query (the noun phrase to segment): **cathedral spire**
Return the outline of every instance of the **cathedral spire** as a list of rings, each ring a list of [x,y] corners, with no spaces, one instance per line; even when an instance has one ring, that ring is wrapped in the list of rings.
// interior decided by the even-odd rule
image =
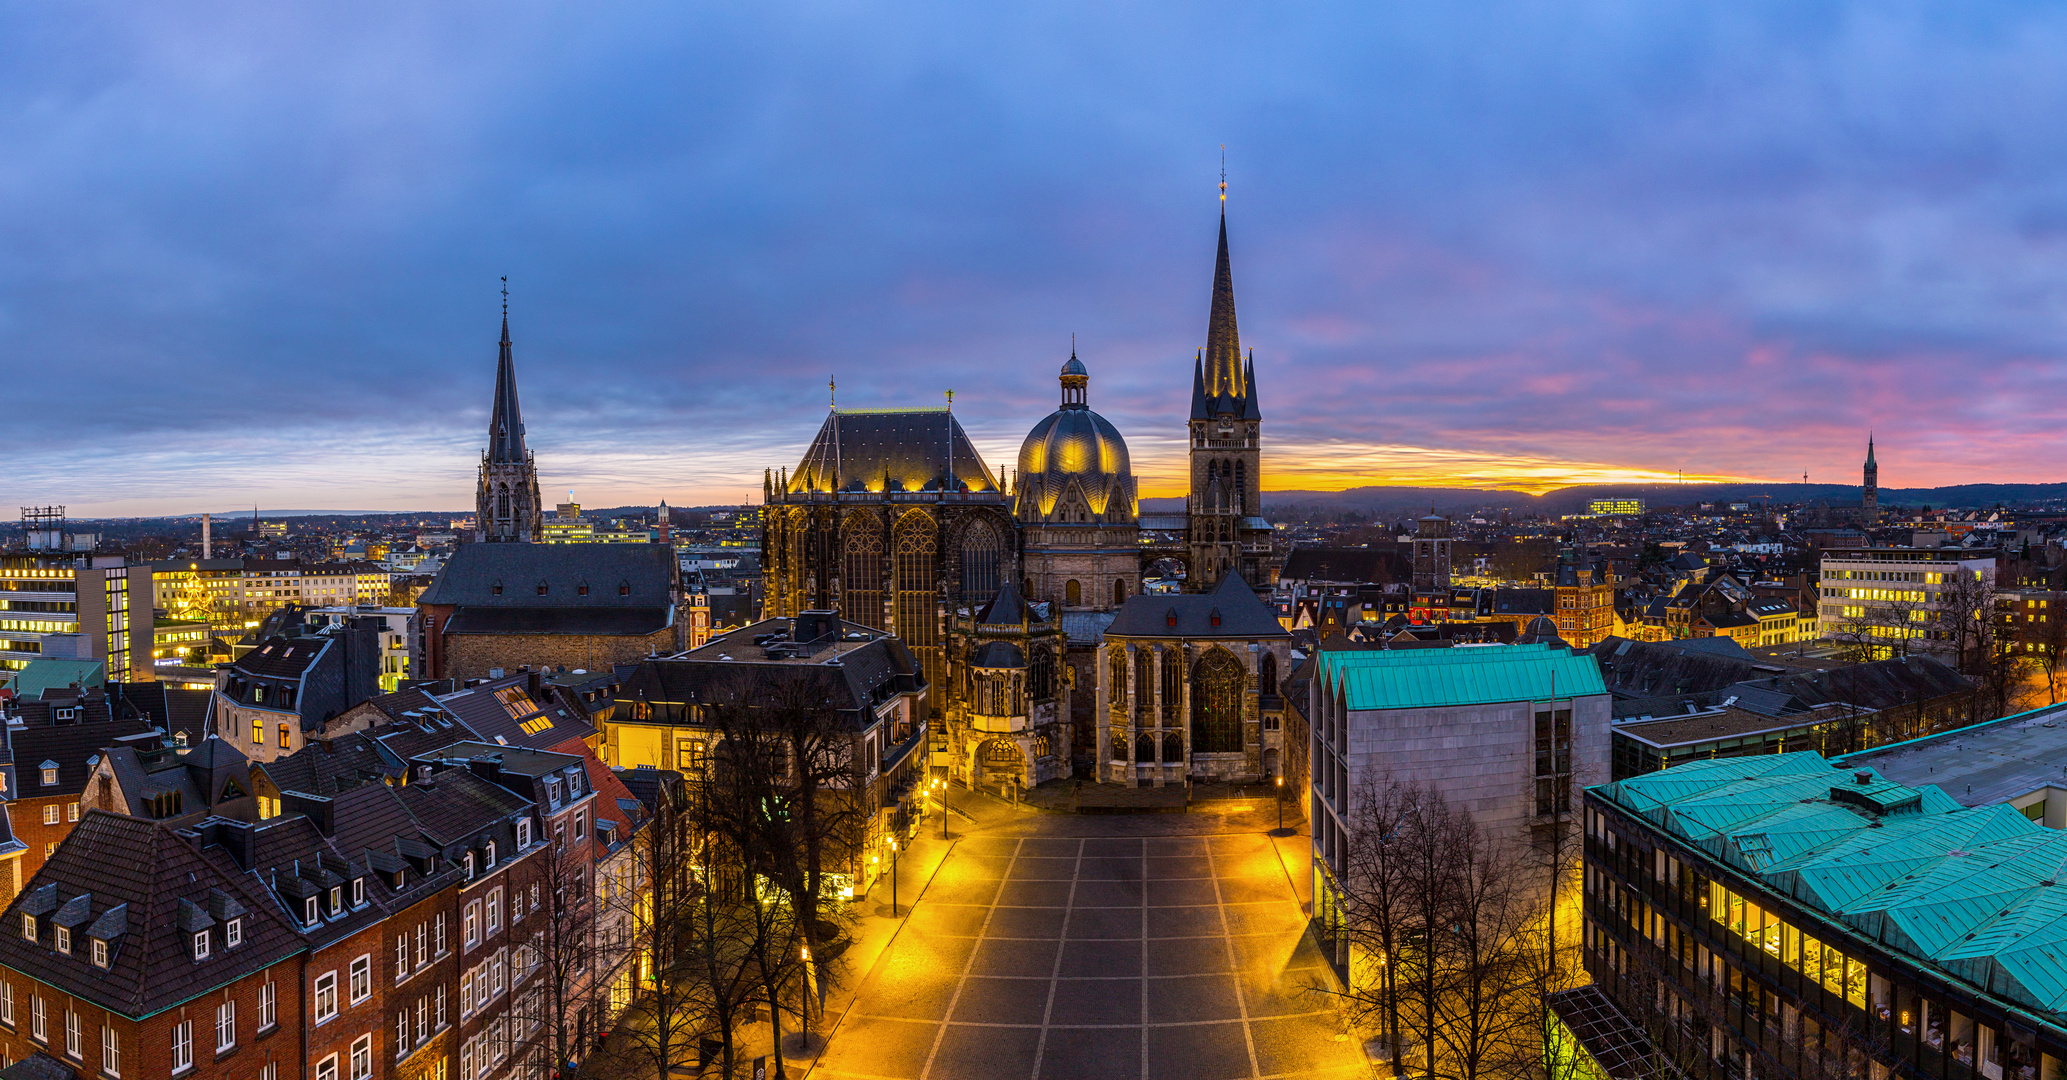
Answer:
[[[1204,389],[1216,412],[1242,412],[1240,400],[1244,395],[1243,376],[1227,235],[1226,215],[1223,207],[1220,221],[1217,253],[1208,332],[1203,361]]]
[[[496,462],[523,462],[526,458],[524,431],[517,391],[507,313],[505,308],[503,320],[495,391],[490,424],[487,459]]]
[[[1873,436],[1870,431],[1869,436],[1869,445],[1868,454],[1864,465],[1868,468],[1876,468]]]

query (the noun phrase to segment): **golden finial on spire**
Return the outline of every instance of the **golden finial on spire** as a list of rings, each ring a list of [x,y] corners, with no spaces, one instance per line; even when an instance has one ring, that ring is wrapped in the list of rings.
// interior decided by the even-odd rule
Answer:
[[[1226,179],[1225,156],[1225,144],[1221,144],[1222,154],[1222,163],[1219,187],[1219,195],[1220,201],[1224,204],[1226,200],[1227,184]]]
[[[829,394],[829,408],[836,409],[836,382],[835,377],[829,376],[828,384]]]

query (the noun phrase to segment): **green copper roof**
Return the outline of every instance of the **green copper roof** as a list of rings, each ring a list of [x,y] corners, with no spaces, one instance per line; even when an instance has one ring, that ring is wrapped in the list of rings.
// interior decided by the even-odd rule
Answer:
[[[63,689],[75,684],[85,687],[104,686],[103,664],[100,660],[47,657],[40,657],[29,661],[13,679],[12,688],[20,695],[26,697],[40,695],[45,689]]]
[[[1594,660],[1561,647],[1533,644],[1429,649],[1322,651],[1319,655],[1320,675],[1339,682],[1349,710],[1357,711],[1452,706],[1515,701],[1534,701],[1608,693]]]
[[[1623,807],[1858,936],[1930,965],[1987,993],[2049,1014],[2055,1024],[2067,1017],[2067,835],[2044,828],[2005,804],[1964,808],[1937,787],[1905,788],[1868,769],[1835,767],[1815,753],[1698,761],[1592,789],[1598,796]]]

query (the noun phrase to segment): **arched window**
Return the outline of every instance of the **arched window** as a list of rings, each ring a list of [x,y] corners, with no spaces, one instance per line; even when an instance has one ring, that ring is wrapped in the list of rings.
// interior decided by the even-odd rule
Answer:
[[[1123,605],[1126,599],[1126,587],[1124,579],[1116,579],[1113,583],[1113,605],[1117,607]]]
[[[1183,744],[1182,733],[1175,731],[1166,731],[1163,737],[1163,747],[1162,762],[1167,763],[1183,763]]]
[[[1080,581],[1076,579],[1069,579],[1065,585],[1065,607],[1080,607],[1082,603],[1082,586]]]
[[[1135,683],[1135,704],[1137,713],[1144,718],[1144,723],[1152,723],[1152,709],[1154,702],[1153,689],[1154,670],[1153,659],[1154,653],[1146,649],[1137,650],[1134,667]]]
[[[1277,665],[1274,654],[1266,652],[1261,659],[1259,680],[1261,693],[1267,695],[1274,695],[1278,693],[1277,680]]]
[[[1145,731],[1137,735],[1135,761],[1139,763],[1154,763],[1156,759],[1156,743],[1153,735]]]
[[[497,517],[507,519],[510,515],[510,502],[507,484],[498,486]]]
[[[935,551],[936,543],[934,523],[923,511],[912,510],[898,520],[895,536],[896,566],[896,634],[911,648],[925,648],[939,644],[939,595],[941,586],[936,577]]]
[[[1109,651],[1107,687],[1109,704],[1116,708],[1123,703],[1126,685],[1127,665],[1126,649],[1115,644]]]
[[[840,570],[842,591],[841,615],[847,620],[877,629],[885,629],[883,614],[883,541],[880,521],[872,514],[861,510],[848,515],[842,526],[842,557]]]
[[[1246,462],[1237,460],[1234,467],[1234,474],[1235,478],[1233,508],[1237,514],[1246,513]]]
[[[1241,721],[1244,674],[1241,663],[1223,649],[1213,649],[1194,666],[1191,702],[1192,745],[1196,753],[1238,753],[1244,748]]]
[[[1183,657],[1180,649],[1170,648],[1162,651],[1161,677],[1163,698],[1162,703],[1162,718],[1166,728],[1179,726],[1183,699]]]
[[[1028,693],[1030,701],[1039,702],[1046,701],[1055,696],[1055,663],[1053,651],[1045,645],[1033,645],[1029,661],[1028,673],[1029,683]]]
[[[962,599],[972,606],[984,604],[994,597],[1000,586],[1000,565],[1003,553],[1003,545],[996,530],[988,521],[977,520],[963,533],[959,550],[960,574],[959,588]]]

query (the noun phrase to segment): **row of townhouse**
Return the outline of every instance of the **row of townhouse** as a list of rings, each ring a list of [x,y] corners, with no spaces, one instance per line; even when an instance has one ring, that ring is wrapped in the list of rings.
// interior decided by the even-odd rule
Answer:
[[[41,1054],[81,1075],[335,1080],[547,1077],[563,1052],[576,1059],[630,997],[629,935],[615,928],[637,901],[633,836],[645,819],[637,799],[588,749],[580,722],[499,728],[477,709],[473,725],[419,710],[269,762],[246,763],[232,746],[214,737],[193,748],[107,748],[87,785],[84,814],[0,919],[0,1066]],[[220,782],[250,791],[185,814],[157,792],[183,786],[215,787]],[[490,692],[501,717],[526,710]],[[512,744],[511,732],[554,748]]]

